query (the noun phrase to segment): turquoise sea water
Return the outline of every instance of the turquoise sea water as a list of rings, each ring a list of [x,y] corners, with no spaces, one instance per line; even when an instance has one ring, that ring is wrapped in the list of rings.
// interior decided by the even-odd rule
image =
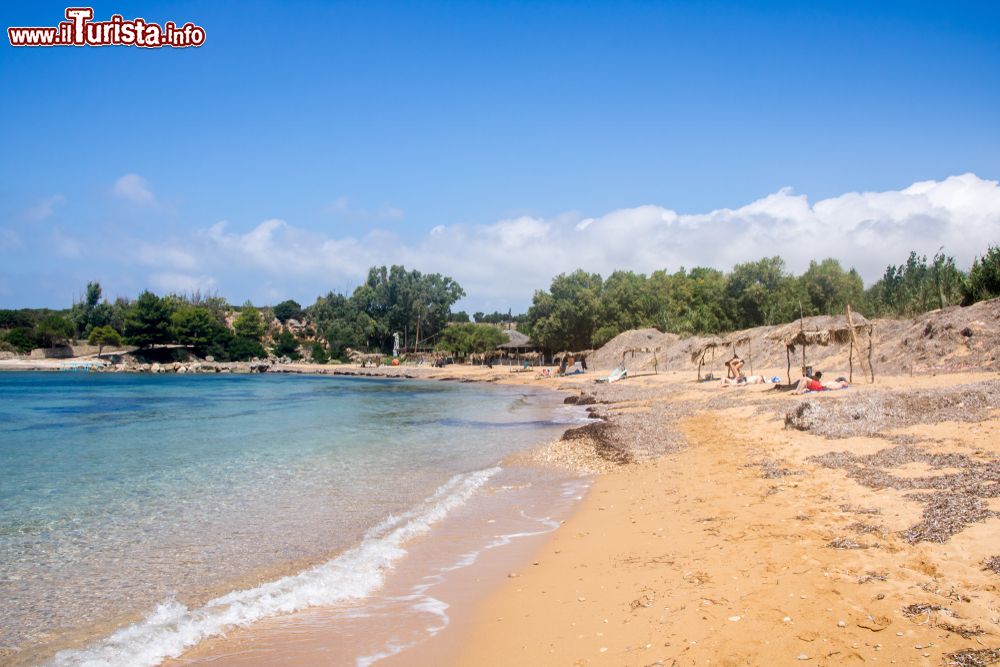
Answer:
[[[159,376],[124,374],[0,373],[0,663],[48,659],[57,648],[84,649],[117,630],[114,640],[90,652],[64,651],[55,660],[61,664],[150,664],[228,626],[310,606],[365,596],[381,584],[384,570],[405,553],[401,545],[474,495],[505,456],[554,436],[576,417],[551,396],[518,388],[448,383],[297,376]]]

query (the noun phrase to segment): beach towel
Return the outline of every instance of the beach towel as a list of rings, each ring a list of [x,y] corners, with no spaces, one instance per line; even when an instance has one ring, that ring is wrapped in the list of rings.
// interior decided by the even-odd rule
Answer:
[[[617,368],[608,376],[607,381],[608,383],[612,383],[623,379],[627,377],[627,369],[621,367]]]

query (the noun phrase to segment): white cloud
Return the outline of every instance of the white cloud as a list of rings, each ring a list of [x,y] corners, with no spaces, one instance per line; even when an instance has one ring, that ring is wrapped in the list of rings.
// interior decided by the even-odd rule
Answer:
[[[325,212],[356,221],[370,221],[374,222],[385,221],[397,221],[403,219],[405,215],[403,210],[385,203],[372,210],[354,206],[348,197],[340,196],[325,208]]]
[[[165,293],[188,294],[198,291],[212,293],[217,285],[216,278],[209,276],[198,276],[175,272],[161,272],[153,274],[149,277],[152,285],[158,292]]]
[[[160,267],[186,271],[195,270],[199,264],[199,260],[193,252],[175,246],[168,243],[159,243],[155,244],[143,243],[137,250],[136,257],[142,264],[153,267]]]
[[[162,251],[162,265],[182,273],[169,273],[175,289],[197,267],[218,277],[227,295],[275,293],[292,288],[318,294],[360,283],[371,265],[399,263],[426,272],[438,272],[455,277],[470,295],[466,308],[525,308],[534,290],[547,287],[555,274],[581,268],[607,275],[616,268],[647,272],[705,265],[727,270],[737,263],[780,254],[794,273],[803,271],[811,259],[838,258],[846,266],[855,266],[869,283],[879,277],[887,264],[903,262],[911,250],[930,255],[942,247],[963,266],[1000,240],[1000,184],[966,173],[939,181],[920,182],[898,191],[848,193],[811,204],[806,196],[786,188],[735,209],[719,209],[699,214],[683,214],[655,205],[624,208],[581,220],[575,213],[550,218],[522,216],[482,225],[438,225],[414,242],[404,243],[393,233],[378,229],[360,237],[331,237],[298,228],[281,219],[270,219],[245,232],[233,230],[224,221],[200,232],[191,244]]]
[[[147,181],[139,175],[132,173],[121,176],[112,187],[111,191],[114,196],[140,206],[152,205],[156,203],[155,197]]]
[[[28,220],[35,221],[42,221],[52,216],[56,206],[64,203],[65,199],[62,195],[56,194],[40,202],[26,211],[25,216]]]

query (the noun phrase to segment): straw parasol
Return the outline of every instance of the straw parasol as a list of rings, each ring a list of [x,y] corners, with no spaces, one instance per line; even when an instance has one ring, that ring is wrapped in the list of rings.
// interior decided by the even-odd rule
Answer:
[[[731,348],[734,357],[738,346],[747,345],[748,358],[752,375],[753,369],[751,339],[749,335],[741,334],[734,334],[728,337],[719,337],[715,336],[706,339],[702,344],[695,348],[691,355],[691,361],[698,364],[698,370],[697,379],[701,381],[701,371],[704,364],[706,356],[711,352],[711,362],[714,362],[715,350],[719,348]]]
[[[806,348],[811,345],[826,346],[832,344],[849,344],[850,381],[853,381],[853,363],[856,348],[862,368],[870,377],[870,381],[874,383],[874,370],[871,362],[873,351],[873,333],[874,325],[861,315],[852,311],[849,305],[845,315],[833,315],[806,317],[800,319],[781,328],[769,335],[772,340],[776,340],[785,346],[788,372],[790,381],[791,355],[796,352],[797,347],[802,347],[802,364],[804,376],[806,367]],[[867,333],[867,366],[858,338]]]

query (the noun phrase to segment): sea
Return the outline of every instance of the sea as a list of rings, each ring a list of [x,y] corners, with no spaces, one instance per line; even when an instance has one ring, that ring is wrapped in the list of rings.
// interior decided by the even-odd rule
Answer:
[[[392,620],[380,621],[340,657],[347,663],[367,666],[431,637],[449,624],[448,610],[429,589],[453,570],[474,566],[479,554],[559,525],[547,507],[565,508],[583,494],[587,480],[506,462],[554,437],[586,416],[552,392],[522,387],[470,383],[296,375],[178,375],[0,372],[0,665],[156,665],[238,628],[310,610],[350,609],[345,618],[364,618],[367,604],[411,614],[405,639],[391,634]],[[416,573],[410,593],[388,605],[380,593],[398,570]],[[426,563],[407,561],[414,544],[439,545]],[[434,532],[448,523],[448,534]]]

